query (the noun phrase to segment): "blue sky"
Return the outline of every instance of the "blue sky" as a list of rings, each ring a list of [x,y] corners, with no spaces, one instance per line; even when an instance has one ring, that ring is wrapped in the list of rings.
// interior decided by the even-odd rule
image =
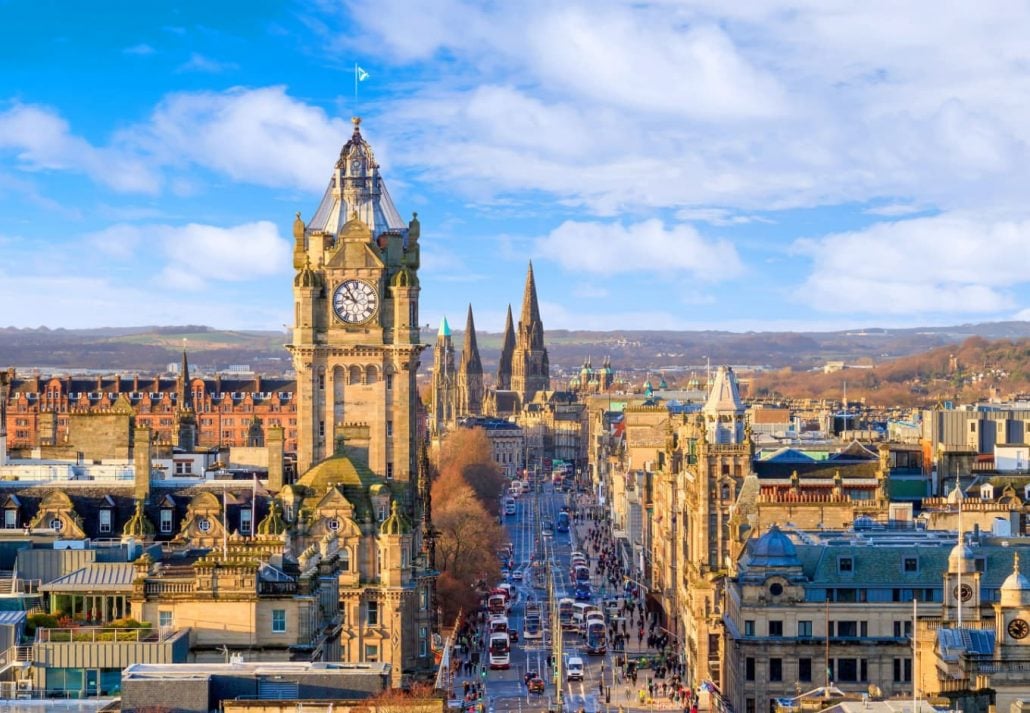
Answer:
[[[527,260],[533,259],[546,329],[840,329],[861,326],[907,326],[1030,318],[1030,160],[1030,7],[1016,1],[949,7],[936,2],[563,2],[476,3],[453,0],[322,2],[90,3],[0,0],[0,300],[3,325],[66,327],[200,323],[219,327],[279,329],[290,317],[290,228],[295,211],[310,217],[357,114],[402,216],[417,210],[423,227],[422,316],[435,326],[444,314],[458,326],[470,301],[480,329],[499,332],[508,302],[518,309]],[[354,63],[370,73],[354,96]]]

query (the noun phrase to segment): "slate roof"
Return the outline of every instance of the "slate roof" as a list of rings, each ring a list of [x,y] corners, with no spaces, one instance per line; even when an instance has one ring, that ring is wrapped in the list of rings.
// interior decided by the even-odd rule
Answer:
[[[992,656],[994,652],[995,638],[995,631],[963,628],[942,628],[937,630],[936,645],[942,659],[946,661],[956,661],[964,653],[976,656]]]
[[[132,563],[95,563],[40,586],[42,591],[59,592],[131,592],[134,576],[134,567]]]

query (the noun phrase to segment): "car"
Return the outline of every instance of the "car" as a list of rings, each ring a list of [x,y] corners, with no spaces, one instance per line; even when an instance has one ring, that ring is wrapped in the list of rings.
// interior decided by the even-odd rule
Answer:
[[[511,643],[517,643],[519,639],[518,631],[514,629],[508,629],[509,639]]]
[[[522,581],[524,576],[524,572],[521,569],[513,571],[511,576],[514,581]]]
[[[529,693],[538,694],[543,694],[545,690],[545,683],[543,679],[535,675],[527,682],[527,688]]]

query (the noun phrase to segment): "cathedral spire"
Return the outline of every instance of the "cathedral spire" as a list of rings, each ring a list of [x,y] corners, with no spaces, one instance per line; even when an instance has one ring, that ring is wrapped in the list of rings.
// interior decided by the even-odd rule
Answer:
[[[526,278],[520,323],[527,325],[541,323],[536,288],[532,263],[530,260]]]
[[[457,386],[456,390],[457,400],[455,415],[459,417],[470,416],[476,416],[482,413],[484,390],[482,365],[476,339],[474,320],[471,305],[469,305],[465,330],[464,343],[457,375]]]
[[[497,389],[502,390],[511,389],[512,362],[512,358],[515,346],[515,336],[511,306],[510,303],[507,308],[507,312],[501,350],[498,367],[497,382]]]
[[[464,339],[464,345],[461,358],[461,369],[469,373],[477,373],[482,374],[482,366],[476,338],[475,328],[471,303],[468,308]]]
[[[183,338],[183,348],[177,384],[177,405],[180,411],[192,410],[192,396],[190,382],[189,368],[186,347],[187,340]]]

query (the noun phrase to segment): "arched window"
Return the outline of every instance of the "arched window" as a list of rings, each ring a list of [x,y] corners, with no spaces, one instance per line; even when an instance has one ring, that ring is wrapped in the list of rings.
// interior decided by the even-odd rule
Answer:
[[[340,571],[350,571],[350,549],[345,547],[340,549]]]
[[[377,382],[378,378],[378,369],[374,366],[368,366],[365,371],[365,384],[373,384]]]
[[[351,366],[349,370],[349,379],[348,383],[353,384],[361,384],[363,372],[360,366]]]

